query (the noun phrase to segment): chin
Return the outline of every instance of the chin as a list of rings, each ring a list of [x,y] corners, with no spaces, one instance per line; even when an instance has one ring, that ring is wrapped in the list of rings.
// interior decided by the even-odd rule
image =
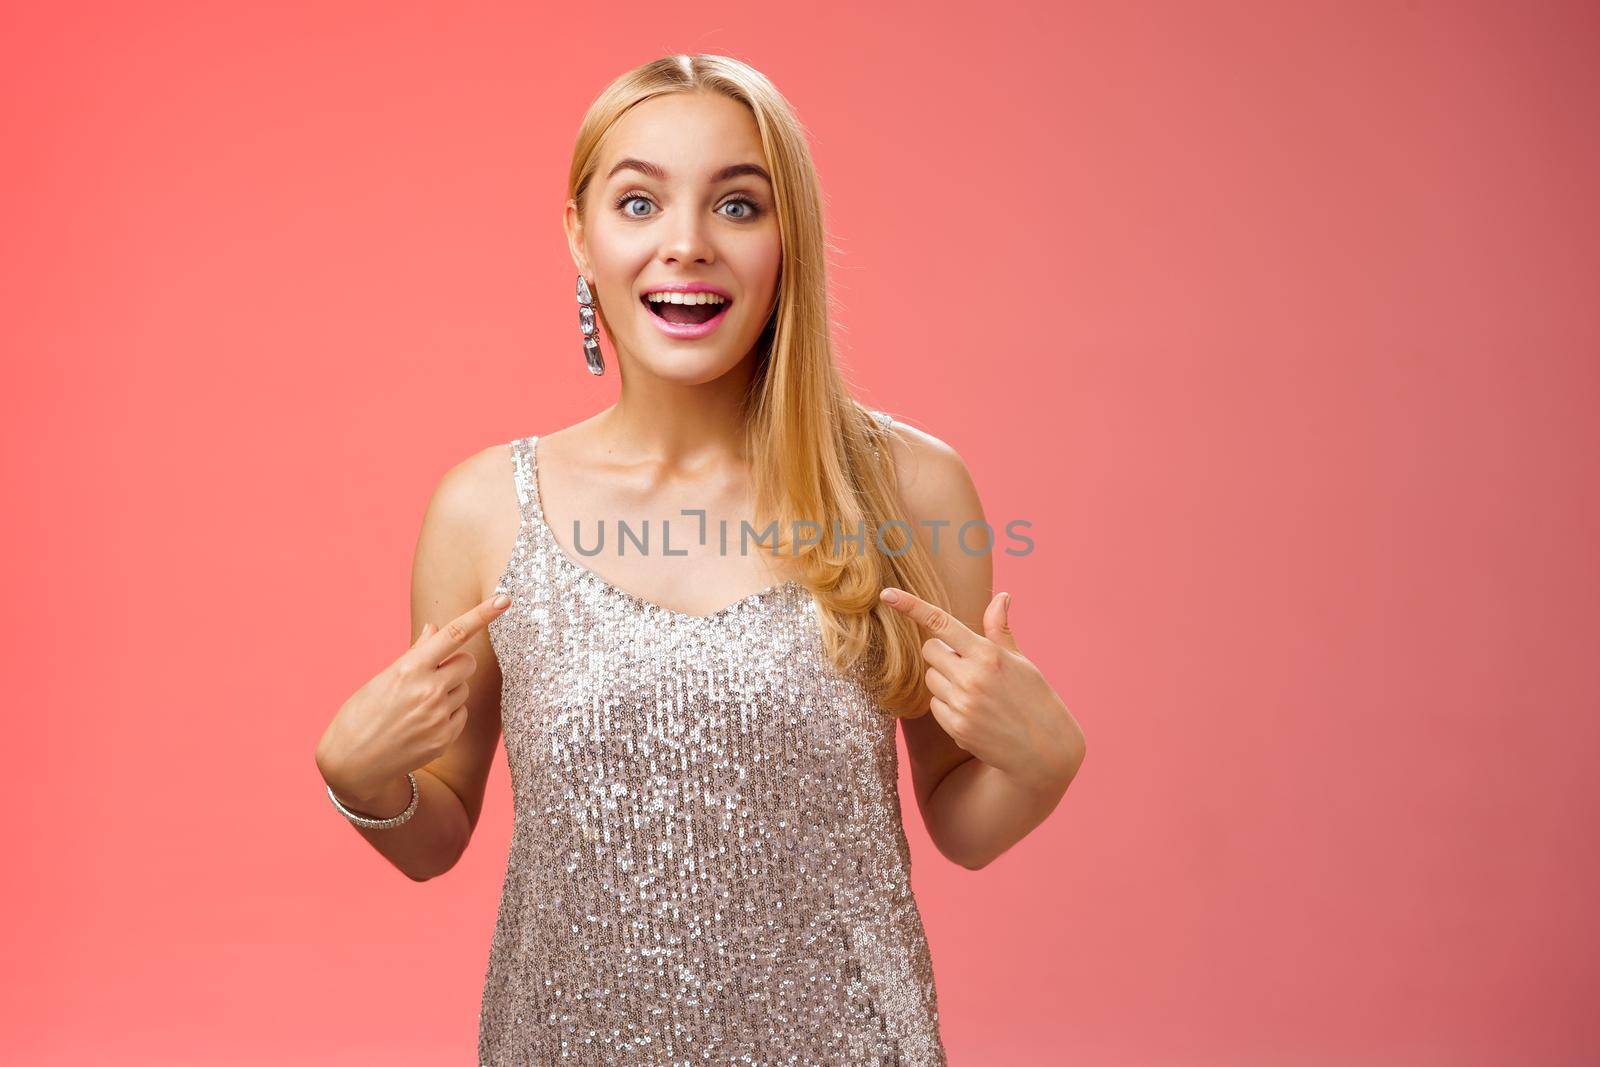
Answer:
[[[733,355],[735,351],[748,354],[755,344],[754,337],[746,344],[730,349],[725,343],[713,346],[691,344],[651,337],[643,339],[643,343],[635,342],[633,362],[646,372],[660,379],[686,385],[714,381],[738,367],[744,361],[745,355]]]
[[[659,379],[685,385],[705,384],[717,380],[738,366],[742,360],[714,354],[701,355],[687,354],[673,358],[673,354],[653,351],[642,355],[634,362],[644,371]]]

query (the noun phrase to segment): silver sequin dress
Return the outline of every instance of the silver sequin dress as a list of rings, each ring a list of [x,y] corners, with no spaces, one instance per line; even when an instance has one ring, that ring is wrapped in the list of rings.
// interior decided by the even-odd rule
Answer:
[[[561,549],[541,511],[535,465],[537,436],[510,441],[522,522],[500,586],[514,601],[487,631],[503,674],[502,723],[514,795],[514,828],[483,991],[477,1056],[481,1065],[883,1065],[945,1067],[930,954],[910,882],[910,857],[901,821],[895,720],[824,658],[812,594],[794,580],[770,587],[703,617],[675,612],[615,587]]]

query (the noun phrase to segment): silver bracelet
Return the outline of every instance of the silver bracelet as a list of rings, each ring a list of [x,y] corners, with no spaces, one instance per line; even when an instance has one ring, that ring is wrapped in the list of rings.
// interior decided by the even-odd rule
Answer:
[[[375,819],[360,815],[346,808],[339,800],[332,790],[331,785],[327,787],[327,792],[335,807],[350,821],[359,826],[372,829],[389,829],[403,824],[412,817],[418,806],[419,792],[416,780],[413,772],[406,772],[411,785],[412,795],[408,807],[400,814],[394,817],[383,819]]]

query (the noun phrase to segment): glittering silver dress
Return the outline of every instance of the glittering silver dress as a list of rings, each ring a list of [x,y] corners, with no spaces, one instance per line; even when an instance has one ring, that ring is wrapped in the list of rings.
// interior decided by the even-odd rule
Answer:
[[[778,584],[702,617],[666,609],[612,585],[561,549],[541,511],[535,465],[537,436],[510,441],[522,523],[501,584],[514,602],[488,629],[503,676],[502,722],[514,793],[514,829],[483,991],[479,1037],[479,1064],[945,1066],[930,955],[913,891],[898,794],[895,720],[824,658],[813,597],[798,581]]]

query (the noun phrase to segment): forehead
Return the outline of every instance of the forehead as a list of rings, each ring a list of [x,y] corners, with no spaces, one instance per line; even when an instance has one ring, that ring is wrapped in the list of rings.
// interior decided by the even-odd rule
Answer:
[[[768,166],[754,117],[745,105],[720,93],[705,92],[663,94],[634,106],[607,132],[600,150],[596,177],[603,182],[616,162],[625,157],[641,159],[663,166],[674,180],[700,180],[730,163],[755,162]],[[619,175],[638,179],[637,173],[631,170]]]

